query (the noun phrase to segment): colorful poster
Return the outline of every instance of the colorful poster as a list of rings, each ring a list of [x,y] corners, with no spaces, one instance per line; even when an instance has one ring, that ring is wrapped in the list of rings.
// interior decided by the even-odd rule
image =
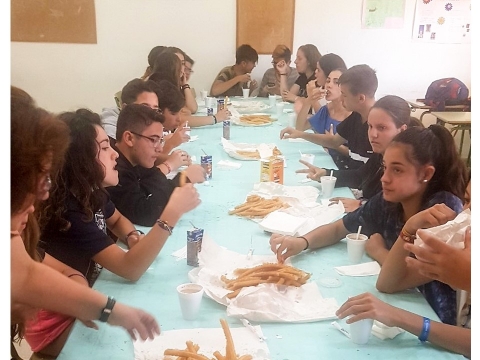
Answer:
[[[367,29],[376,29],[380,28],[384,29],[403,28],[404,24],[405,0],[363,0],[362,17],[362,28]]]
[[[414,24],[412,34],[412,39],[416,41],[434,43],[471,43],[471,0],[417,0]]]

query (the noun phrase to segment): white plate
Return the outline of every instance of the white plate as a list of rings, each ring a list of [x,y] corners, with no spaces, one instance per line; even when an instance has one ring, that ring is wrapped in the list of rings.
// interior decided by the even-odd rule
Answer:
[[[266,113],[253,113],[248,115],[248,116],[257,115],[263,115],[270,116],[271,122],[263,124],[257,124],[259,125],[253,124],[247,124],[240,121],[240,118],[244,115],[240,115],[240,117],[234,117],[231,119],[234,124],[236,125],[248,127],[256,127],[269,126],[275,121],[277,121],[276,115],[274,118],[274,115]]]

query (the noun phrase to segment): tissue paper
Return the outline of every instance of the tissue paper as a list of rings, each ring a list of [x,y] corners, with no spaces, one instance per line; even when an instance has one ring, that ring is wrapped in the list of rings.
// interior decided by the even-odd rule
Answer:
[[[471,214],[470,209],[468,209],[458,214],[456,218],[450,221],[445,224],[422,230],[434,235],[447,244],[453,247],[463,249],[464,247],[464,237],[467,227],[471,225]],[[417,236],[414,242],[417,246],[425,247],[425,245],[423,241],[417,231]]]

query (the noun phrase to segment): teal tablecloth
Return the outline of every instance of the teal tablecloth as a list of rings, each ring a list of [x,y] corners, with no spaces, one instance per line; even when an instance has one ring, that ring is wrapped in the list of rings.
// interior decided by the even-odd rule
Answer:
[[[208,186],[197,184],[202,202],[196,209],[184,215],[176,226],[173,234],[147,272],[135,283],[131,283],[104,269],[95,284],[94,288],[126,304],[144,309],[156,317],[163,331],[186,328],[219,328],[219,318],[227,318],[225,307],[207,298],[203,300],[200,315],[196,321],[186,321],[182,318],[175,289],[177,285],[188,281],[187,273],[193,268],[186,264],[186,260],[177,261],[171,254],[186,244],[186,231],[191,228],[191,223],[202,228],[217,243],[231,250],[247,254],[252,237],[255,254],[270,254],[268,242],[269,236],[262,231],[255,222],[226,214],[229,209],[243,202],[246,195],[260,179],[260,165],[258,161],[241,161],[242,167],[237,170],[220,170],[215,165],[221,160],[239,161],[229,157],[221,147],[222,124],[192,129],[191,135],[198,135],[198,140],[180,146],[199,160],[204,151],[213,157],[213,177]],[[394,340],[380,340],[372,335],[367,345],[356,345],[330,325],[331,320],[303,324],[267,323],[261,324],[273,360],[324,359],[354,359],[426,358],[445,359],[462,357],[438,348],[428,343],[423,344],[414,336],[408,333],[399,334]],[[294,265],[313,274],[310,281],[316,281],[323,296],[335,298],[340,306],[349,296],[369,291],[388,303],[437,320],[438,318],[419,292],[413,290],[391,295],[379,293],[375,288],[376,276],[360,277],[339,276],[332,267],[347,265],[346,242],[342,241],[336,245],[299,255],[293,258]],[[100,359],[130,360],[134,358],[133,344],[127,332],[120,328],[101,324],[98,331],[87,328],[77,321],[67,342],[57,360],[90,359]],[[291,142],[279,139],[279,132],[288,121],[285,113],[277,122],[265,127],[244,127],[231,125],[231,142],[275,143],[286,158],[287,166],[284,170],[284,185],[299,185],[300,176],[295,174],[295,170],[304,166],[299,163],[300,152],[315,154],[315,165],[336,168],[330,156],[319,146],[305,142]],[[338,287],[332,288],[321,286],[322,279],[338,278],[342,284]],[[334,196],[353,197],[349,188],[339,188],[334,191]],[[228,318],[231,327],[243,326],[238,319]],[[304,184],[317,186],[312,181]]]

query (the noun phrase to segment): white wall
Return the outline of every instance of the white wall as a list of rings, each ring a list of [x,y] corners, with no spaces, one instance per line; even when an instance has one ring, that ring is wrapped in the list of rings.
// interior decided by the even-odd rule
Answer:
[[[26,90],[36,99],[38,104],[52,111],[70,110],[83,106],[99,112],[104,106],[114,106],[113,94],[122,88],[127,81],[142,75],[147,65],[147,56],[151,48],[157,45],[177,46],[184,50],[195,60],[194,73],[190,82],[196,89],[209,88],[217,72],[224,66],[235,63],[236,0],[96,0],[97,42],[96,45],[11,42],[11,83]],[[360,28],[362,0],[297,0],[295,12],[294,54],[300,45],[308,43],[316,44],[322,54],[333,52],[343,57],[348,66],[365,63],[376,69],[379,80],[377,98],[387,94],[394,94],[410,99],[424,96],[427,87],[435,79],[452,76],[459,78],[471,89],[471,46],[463,44],[423,44],[412,42],[411,35],[416,0],[406,0],[405,25],[403,29],[383,30],[364,30]],[[264,71],[270,66],[271,56],[262,54],[253,75],[259,82]]]

